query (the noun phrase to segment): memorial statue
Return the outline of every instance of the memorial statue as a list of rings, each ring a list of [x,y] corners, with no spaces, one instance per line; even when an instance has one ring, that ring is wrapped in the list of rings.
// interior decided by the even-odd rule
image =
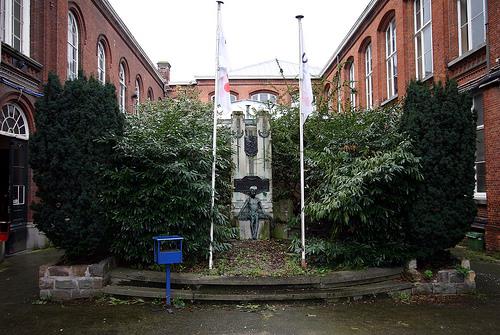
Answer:
[[[238,216],[238,220],[249,220],[252,239],[256,240],[257,238],[259,227],[259,219],[271,219],[271,216],[265,213],[262,207],[261,201],[256,197],[257,191],[257,186],[250,186],[250,195],[243,206]]]

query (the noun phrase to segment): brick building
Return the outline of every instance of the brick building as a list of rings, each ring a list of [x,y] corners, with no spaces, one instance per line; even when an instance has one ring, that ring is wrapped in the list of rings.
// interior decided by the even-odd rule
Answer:
[[[35,191],[27,161],[29,136],[35,131],[34,116],[34,105],[37,98],[42,95],[42,87],[50,72],[56,73],[62,80],[75,78],[79,75],[93,76],[104,83],[111,83],[115,85],[120,108],[124,112],[133,113],[135,104],[148,99],[153,100],[162,99],[169,74],[170,64],[160,63],[155,67],[107,0],[0,0],[1,57],[0,72],[0,240],[8,238],[7,244],[0,242],[0,259],[4,248],[9,253],[40,246],[45,242],[33,225],[29,205],[34,197]]]
[[[415,78],[429,83],[454,79],[458,82],[461,90],[470,92],[473,97],[474,109],[478,112],[475,198],[478,208],[478,215],[472,226],[485,231],[487,250],[500,250],[500,31],[500,1],[494,0],[372,0],[365,9],[319,74],[325,84],[322,92],[332,92],[337,102],[333,109],[339,110],[348,103],[361,108],[380,106],[394,102],[404,97],[408,82]],[[253,68],[252,75],[239,76],[237,72],[228,74],[235,99],[259,99],[253,92],[271,92],[279,102],[290,102],[281,98],[282,92],[272,87],[285,87],[279,84],[280,78],[275,76],[272,80],[262,80],[257,72],[264,69],[259,66]],[[213,93],[213,78],[198,78],[193,84],[199,88],[201,99],[208,101]],[[291,67],[287,75],[292,87],[297,87],[296,76],[299,69]],[[341,72],[341,82],[350,84],[340,87],[330,87],[339,67]],[[272,71],[275,75],[279,73],[277,68]]]

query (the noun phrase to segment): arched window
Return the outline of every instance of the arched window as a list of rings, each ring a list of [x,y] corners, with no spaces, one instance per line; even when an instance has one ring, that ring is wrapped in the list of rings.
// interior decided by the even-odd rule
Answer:
[[[9,103],[3,106],[0,115],[0,135],[4,135],[18,138],[27,140],[29,137],[29,132],[27,120],[25,115],[21,108],[18,105]]]
[[[126,88],[127,90],[126,83],[126,76],[125,67],[123,63],[124,62],[120,63],[119,72],[119,82],[120,86],[119,97],[119,108],[121,112],[125,113],[126,111]]]
[[[139,104],[140,102],[140,97],[141,99],[140,93],[141,83],[140,85],[140,80],[138,77],[135,82],[135,90],[136,104]]]
[[[68,74],[68,79],[75,79],[78,77],[79,45],[79,34],[77,22],[73,13],[70,11],[68,14],[68,66],[67,70]]]
[[[103,84],[105,84],[106,78],[106,58],[104,45],[102,41],[101,40],[98,44],[97,52],[98,60],[98,77],[99,81]]]
[[[432,36],[432,26],[431,19],[432,15],[431,10],[431,0],[414,0],[415,37],[416,71],[416,78],[421,80],[432,75],[433,71]]]
[[[149,101],[153,101],[154,99],[154,95],[153,90],[150,86],[148,89],[148,97],[147,97]]]
[[[396,24],[394,18],[389,24],[387,28],[385,33],[386,37],[386,50],[387,90],[387,99],[394,97],[397,93],[397,60],[396,37]]]
[[[372,108],[373,106],[373,86],[372,71],[373,73],[372,64],[372,49],[371,44],[368,44],[366,48],[365,55],[365,79],[366,101],[366,107],[368,108]]]
[[[253,100],[265,103],[270,102],[274,104],[277,100],[277,95],[273,93],[264,92],[261,92],[253,94],[250,97],[251,100]]]
[[[356,107],[356,92],[355,81],[355,77],[354,60],[351,61],[349,68],[349,82],[350,98],[350,102],[352,108]]]

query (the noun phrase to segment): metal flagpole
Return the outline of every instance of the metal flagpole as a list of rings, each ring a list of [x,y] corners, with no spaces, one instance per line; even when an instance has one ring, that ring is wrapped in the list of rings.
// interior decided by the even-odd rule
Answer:
[[[302,25],[301,21],[304,16],[302,15],[297,15],[295,19],[298,19],[299,31],[299,69],[300,73],[299,78],[299,103],[300,109],[299,113],[300,117],[300,130],[299,134],[300,142],[300,167],[301,189],[301,203],[300,207],[301,223],[301,246],[302,244],[301,263],[302,267],[305,268],[307,265],[305,257],[305,228],[304,199],[304,155],[303,134],[303,130],[304,116],[302,112],[302,96],[303,74],[303,56]]]
[[[216,156],[217,146],[216,148],[217,140],[217,111],[219,103],[219,82],[218,78],[219,66],[219,53],[220,31],[220,12],[223,1],[217,1],[217,17],[216,40],[216,52],[215,83],[215,97],[213,115],[213,154],[212,171],[212,175],[211,208],[211,219],[210,234],[209,257],[209,269],[213,269],[213,251],[214,229],[214,218],[215,196],[215,188],[216,166]]]

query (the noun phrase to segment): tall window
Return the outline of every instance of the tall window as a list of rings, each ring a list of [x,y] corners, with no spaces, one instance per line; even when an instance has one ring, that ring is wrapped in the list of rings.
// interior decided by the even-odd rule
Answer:
[[[388,26],[386,33],[386,58],[387,80],[387,98],[389,99],[393,97],[397,94],[397,70],[396,35],[396,26],[395,19],[393,19]]]
[[[138,107],[141,101],[141,97],[140,92],[141,84],[139,78],[137,78],[135,82],[135,104],[134,108],[136,113],[138,112]]]
[[[120,63],[119,72],[119,81],[120,85],[119,98],[119,108],[121,112],[125,113],[126,111],[126,74],[125,70],[124,65],[123,63]]]
[[[106,60],[105,49],[102,41],[98,43],[97,53],[98,59],[98,77],[99,81],[103,84],[105,84],[106,78],[106,68],[105,70],[106,64]]]
[[[352,108],[356,107],[356,100],[355,81],[355,74],[354,63],[353,61],[350,65],[349,70],[349,80],[350,98],[350,102]]]
[[[78,77],[78,63],[79,33],[78,29],[77,22],[73,13],[69,11],[68,16],[68,79],[74,79]]]
[[[337,112],[341,112],[342,110],[342,85],[340,79],[340,77],[337,86]]]
[[[484,124],[483,101],[483,96],[480,94],[473,97],[473,104],[472,108],[476,111],[477,116],[476,131],[476,152],[475,161],[476,181],[476,185],[475,189],[476,197],[486,197],[486,180],[485,157],[484,132]]]
[[[261,93],[258,93],[251,95],[250,99],[253,100],[266,103],[267,102],[276,103],[277,99],[277,97],[275,94],[271,93],[263,92],[259,92]]]
[[[148,89],[148,99],[149,101],[153,101],[154,97],[153,90],[150,86]]]
[[[1,25],[0,37],[3,42],[8,44],[18,51],[28,56],[29,56],[30,19],[30,0],[0,0],[0,19]]]
[[[373,106],[373,93],[372,70],[372,53],[371,44],[370,44],[366,47],[365,56],[365,76],[366,98],[366,107],[368,108],[372,108]]]
[[[415,22],[415,42],[416,64],[416,77],[421,80],[433,74],[432,36],[431,11],[431,0],[415,0],[414,4]]]
[[[485,21],[485,0],[457,0],[459,33],[459,51],[460,55],[479,46],[486,40]]]

